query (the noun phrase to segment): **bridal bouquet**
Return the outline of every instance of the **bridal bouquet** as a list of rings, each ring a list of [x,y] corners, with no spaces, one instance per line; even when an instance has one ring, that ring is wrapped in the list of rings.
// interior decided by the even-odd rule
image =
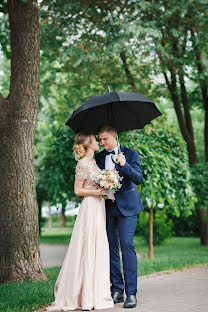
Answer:
[[[115,168],[113,169],[105,169],[101,170],[99,174],[96,177],[95,175],[95,180],[96,180],[100,187],[105,189],[107,193],[112,192],[114,193],[121,188],[122,184],[120,182],[123,178],[124,177],[120,177],[118,172]],[[110,198],[107,196],[109,195],[102,195],[100,196],[106,199]]]

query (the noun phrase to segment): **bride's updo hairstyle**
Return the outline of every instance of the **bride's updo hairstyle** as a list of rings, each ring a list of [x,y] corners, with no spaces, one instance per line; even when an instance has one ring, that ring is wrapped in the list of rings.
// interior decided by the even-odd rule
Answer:
[[[76,134],[75,139],[75,144],[73,146],[73,150],[75,157],[76,161],[77,161],[85,156],[87,151],[87,147],[89,146],[92,141],[92,134],[82,133],[84,132],[80,132]]]

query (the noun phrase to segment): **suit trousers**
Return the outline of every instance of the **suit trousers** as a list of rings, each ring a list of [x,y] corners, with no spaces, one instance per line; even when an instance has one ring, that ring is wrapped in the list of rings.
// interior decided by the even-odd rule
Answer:
[[[124,216],[120,211],[115,200],[113,203],[111,199],[107,199],[108,202],[106,206],[106,228],[110,251],[110,271],[111,289],[111,293],[116,291],[122,293],[125,291],[126,295],[136,295],[137,291],[137,258],[136,253],[133,242],[136,227],[137,219],[137,215],[129,216]],[[125,288],[121,272],[120,256],[119,251],[119,240],[121,249],[123,266],[124,277],[125,283]]]

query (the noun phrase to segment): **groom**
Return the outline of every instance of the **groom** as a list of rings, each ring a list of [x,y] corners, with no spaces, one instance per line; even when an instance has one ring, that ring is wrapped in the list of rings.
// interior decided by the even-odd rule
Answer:
[[[96,162],[100,169],[111,169],[115,168],[123,178],[121,182],[122,186],[118,191],[111,195],[111,199],[107,199],[105,202],[106,206],[106,226],[110,252],[110,269],[111,289],[111,293],[114,303],[123,302],[125,308],[131,308],[136,307],[137,303],[136,295],[137,291],[137,258],[133,242],[137,220],[137,214],[144,209],[136,186],[142,183],[142,170],[141,170],[139,154],[135,151],[127,147],[120,144],[121,152],[123,152],[116,157],[119,164],[112,163],[111,154],[117,154],[118,150],[118,144],[116,138],[116,130],[110,123],[105,123],[100,126],[97,131],[100,143],[104,148],[104,150],[96,154],[95,157]],[[121,272],[119,249],[119,239],[122,255],[123,267],[125,283],[125,287]],[[124,288],[126,295],[125,303],[124,301]]]

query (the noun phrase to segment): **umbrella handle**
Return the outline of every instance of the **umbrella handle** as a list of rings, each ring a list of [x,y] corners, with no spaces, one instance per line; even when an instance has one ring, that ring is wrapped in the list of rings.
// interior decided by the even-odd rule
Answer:
[[[118,145],[118,154],[122,153],[120,148],[120,144],[118,140],[118,135],[116,130],[116,138]],[[116,164],[120,164],[119,163],[117,160],[116,161],[117,155],[113,155],[115,154],[111,155],[111,157],[112,161]]]
[[[116,140],[118,144],[118,153],[117,155],[111,155],[111,157],[112,161],[116,164],[120,164],[119,163],[116,159],[118,154],[122,154],[123,154],[121,151],[120,143],[118,141],[118,134],[116,130]]]
[[[118,135],[116,130],[116,138],[118,145],[118,154],[120,154],[121,153],[120,144],[118,140]]]
[[[119,154],[116,155],[112,154],[111,157],[112,161],[116,164],[120,164],[119,163],[116,159],[118,155]],[[123,152],[118,153],[121,154],[123,154]]]
[[[111,157],[112,161],[116,164],[119,164],[116,159],[117,157],[117,155],[111,155]]]

